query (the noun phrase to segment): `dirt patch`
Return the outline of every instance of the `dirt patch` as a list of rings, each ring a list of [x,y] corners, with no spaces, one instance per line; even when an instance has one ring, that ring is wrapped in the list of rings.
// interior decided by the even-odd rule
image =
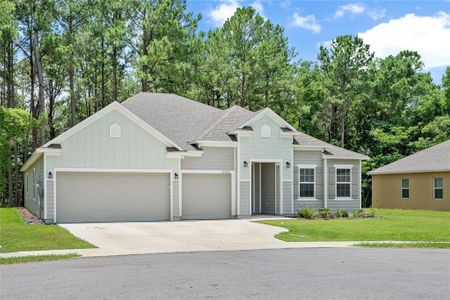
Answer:
[[[27,209],[23,207],[21,207],[17,208],[18,211],[25,223],[30,224],[44,224],[42,220],[35,216]]]

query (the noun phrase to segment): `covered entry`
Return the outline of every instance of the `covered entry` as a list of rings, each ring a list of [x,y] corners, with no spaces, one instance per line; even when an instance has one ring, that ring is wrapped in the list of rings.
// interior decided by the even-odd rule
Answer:
[[[231,201],[232,195],[231,191],[232,187],[231,180],[231,174],[221,173],[183,173],[182,178],[182,219],[223,219],[231,217]]]
[[[61,223],[84,222],[115,222],[138,221],[158,221],[170,219],[170,173],[126,173],[104,172],[65,172],[57,171],[56,176],[56,222]]]
[[[279,210],[280,188],[280,167],[278,163],[254,162],[252,164],[252,214],[272,214],[270,215],[278,214]]]

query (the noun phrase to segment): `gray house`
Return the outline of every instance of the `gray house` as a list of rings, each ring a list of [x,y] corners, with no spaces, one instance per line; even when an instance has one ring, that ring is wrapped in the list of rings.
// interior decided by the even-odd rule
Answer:
[[[361,207],[361,161],[369,157],[321,141],[298,131],[269,108],[254,113],[236,105],[223,111],[173,94],[141,93],[121,103],[114,102],[36,150],[22,168],[25,175],[25,207],[48,223],[131,221],[154,221],[188,219],[214,219],[244,217],[256,214],[292,215],[301,207],[354,209]]]

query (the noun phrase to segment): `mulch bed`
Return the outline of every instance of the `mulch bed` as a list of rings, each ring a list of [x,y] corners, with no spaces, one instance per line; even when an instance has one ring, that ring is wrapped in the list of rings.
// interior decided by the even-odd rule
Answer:
[[[18,207],[17,210],[21,216],[25,223],[30,224],[44,224],[42,220],[35,216],[27,209],[23,207]]]

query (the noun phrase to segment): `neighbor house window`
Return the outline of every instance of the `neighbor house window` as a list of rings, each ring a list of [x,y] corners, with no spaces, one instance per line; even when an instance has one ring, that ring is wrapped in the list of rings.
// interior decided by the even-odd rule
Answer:
[[[409,179],[402,179],[401,186],[401,194],[403,199],[405,199],[409,198]]]
[[[434,178],[434,198],[437,199],[443,199],[443,178]]]
[[[336,169],[336,197],[339,198],[350,198],[351,196],[351,168],[348,167],[344,168],[339,167],[337,168]]]
[[[315,167],[305,167],[299,166],[299,197],[302,198],[315,198]]]

